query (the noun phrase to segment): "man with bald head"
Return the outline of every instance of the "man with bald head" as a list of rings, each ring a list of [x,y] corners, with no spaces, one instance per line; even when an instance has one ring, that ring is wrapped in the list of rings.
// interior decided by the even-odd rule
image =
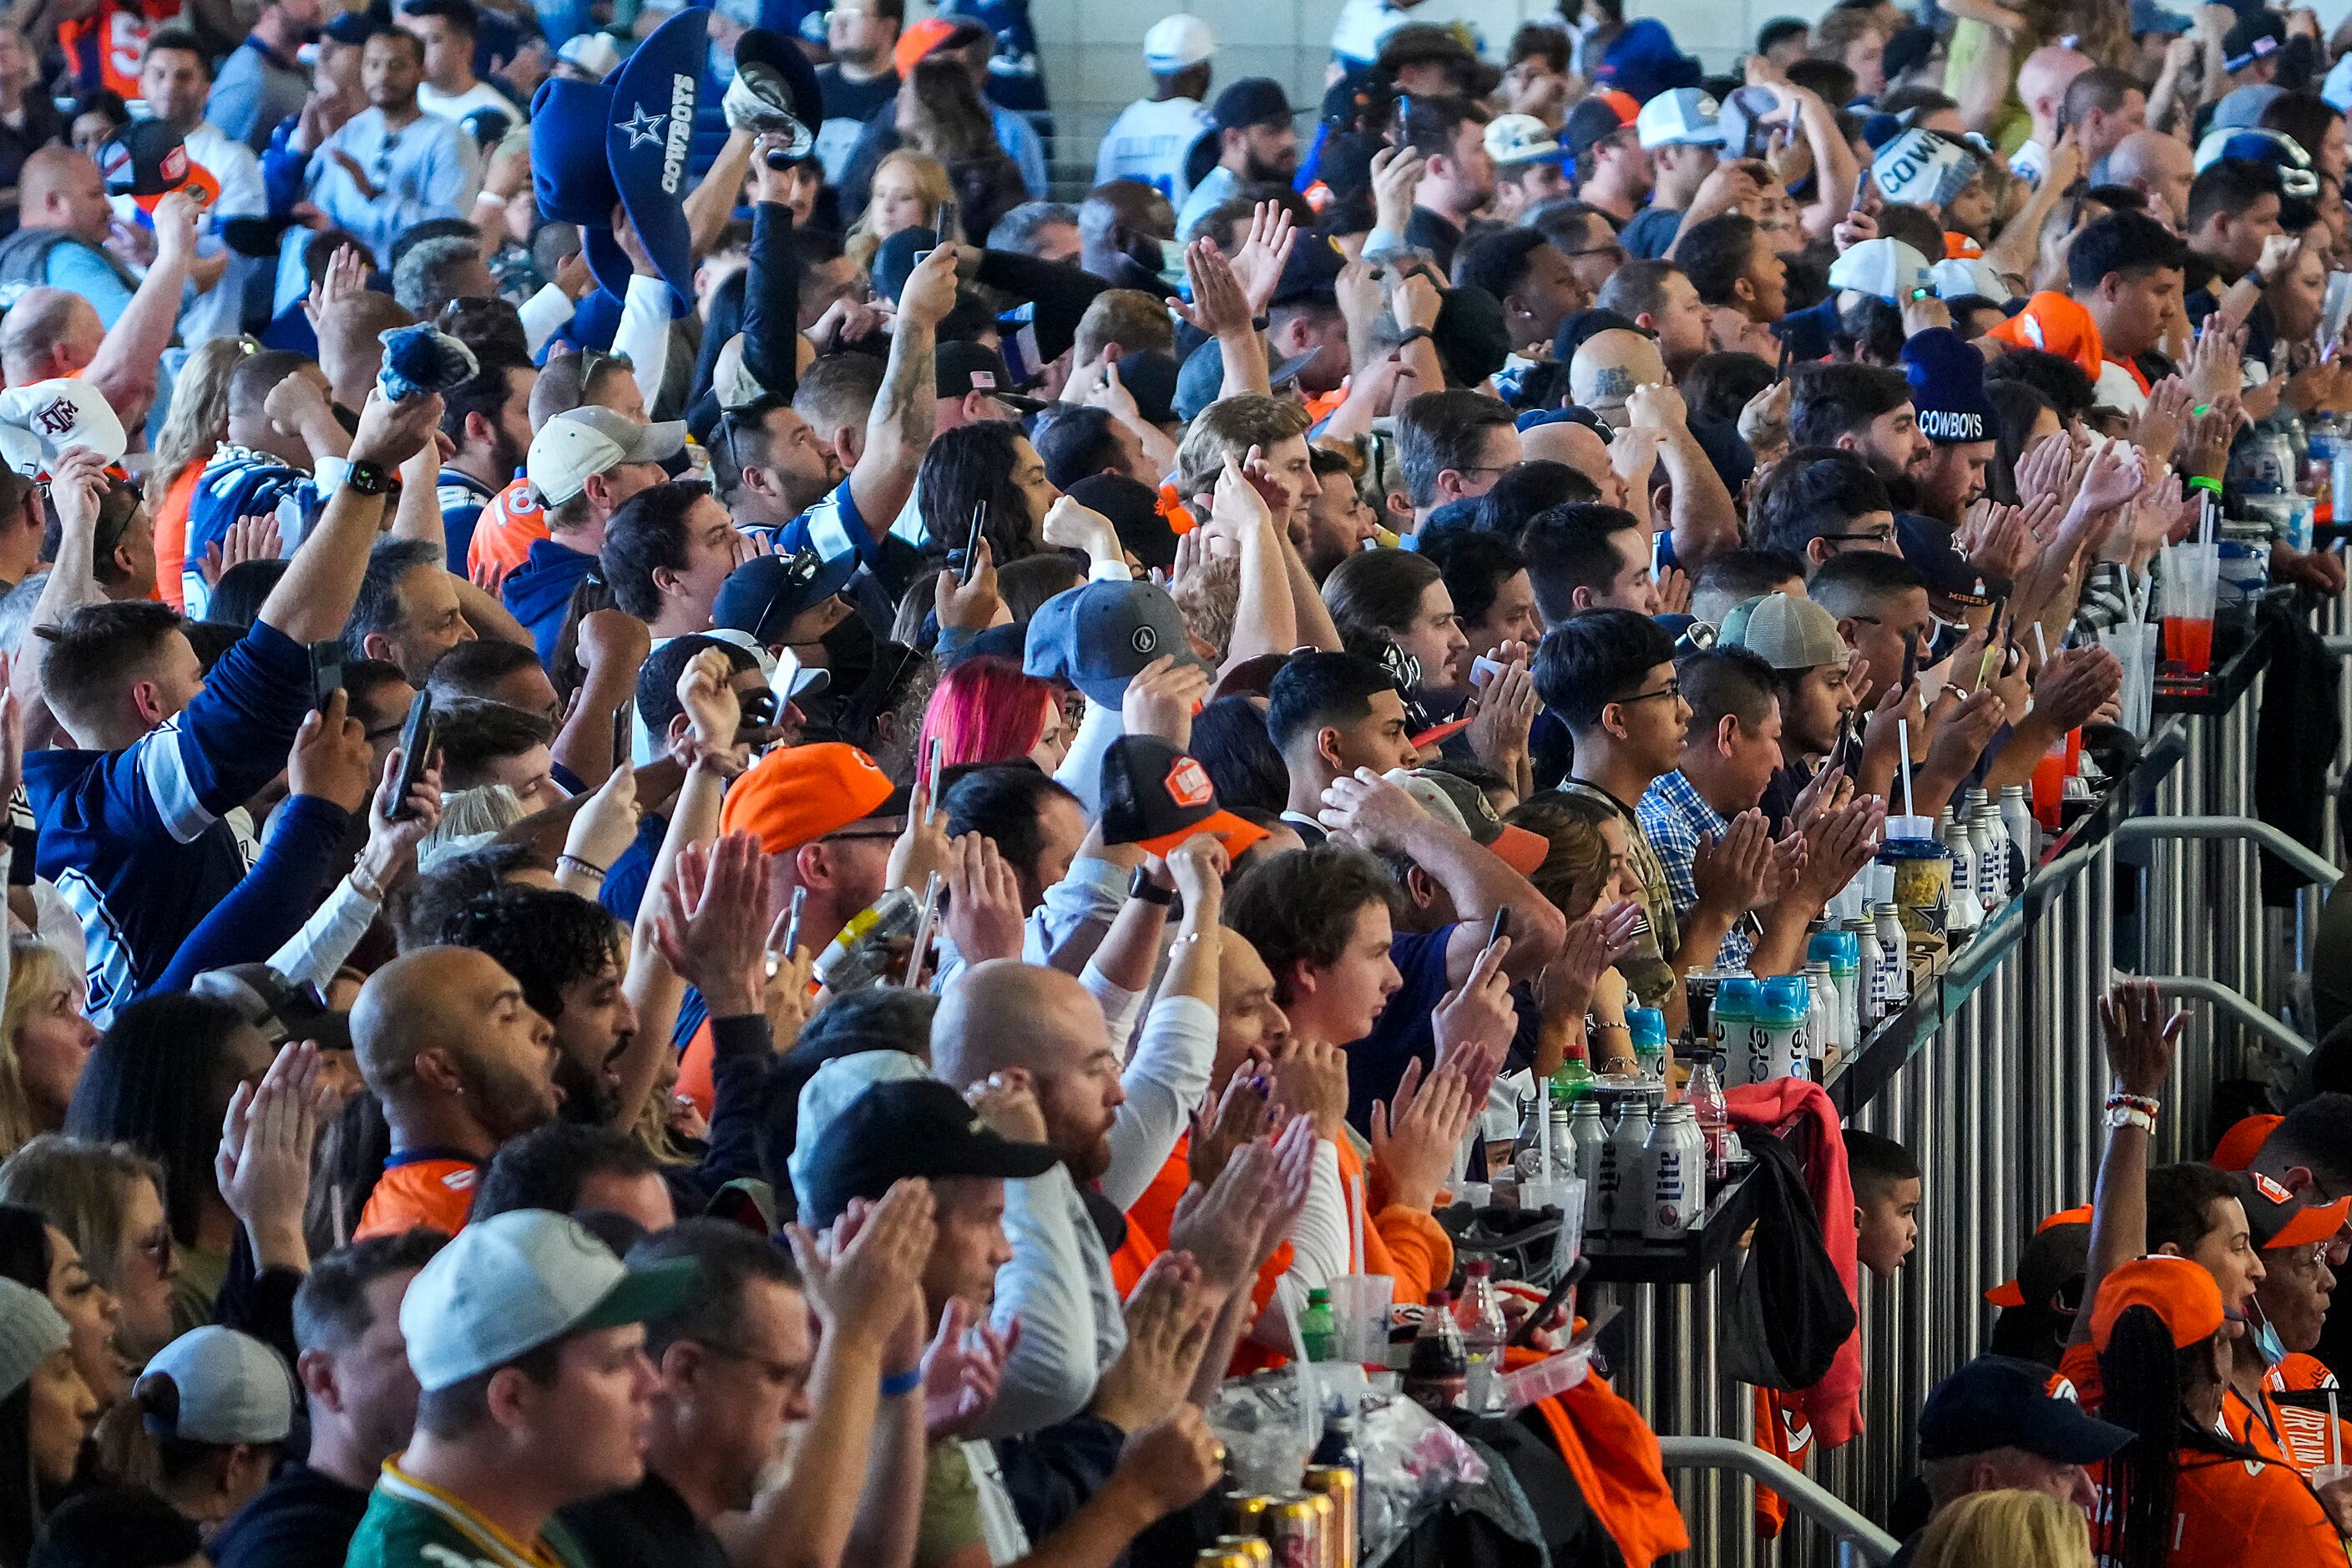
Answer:
[[[0,318],[0,366],[8,385],[25,385],[38,381],[76,374],[96,358],[106,330],[94,306],[80,295],[61,288],[37,285],[26,290]]]
[[[2051,151],[2055,147],[2063,123],[2065,95],[2074,79],[2095,64],[2087,55],[2059,43],[2034,49],[2019,67],[2015,91],[2032,117],[2032,137],[2010,157],[2010,172],[2037,188],[2046,170]]]
[[[2102,169],[2094,172],[2095,183],[2122,185],[2140,192],[2147,201],[2148,213],[2178,233],[2185,231],[2189,191],[2195,173],[2193,153],[2178,137],[2144,128],[2124,137],[2108,155]]]
[[[1610,461],[1607,440],[1587,424],[1572,419],[1561,419],[1531,426],[1520,432],[1524,460],[1530,462],[1547,460],[1563,463],[1585,476],[1599,493],[1591,499],[1611,506],[1623,505],[1623,482]]]
[[[1167,197],[1150,185],[1130,179],[1102,184],[1090,192],[1079,209],[1080,263],[1084,269],[1118,287],[1140,289],[1159,296],[1166,294],[1160,242],[1174,240],[1177,214]]]
[[[1627,425],[1626,400],[1637,386],[1665,383],[1667,376],[1664,362],[1655,342],[1641,332],[1612,328],[1595,334],[1578,348],[1570,363],[1570,395],[1572,403],[1592,411],[1612,432]]]
[[[109,233],[110,208],[101,174],[90,156],[69,148],[53,146],[38,150],[26,158],[18,181],[20,224],[17,232],[0,243],[0,300],[39,283],[67,289],[89,300],[109,327],[128,305],[140,281],[102,248]]]
[[[1125,1348],[1126,1332],[1108,1254],[1125,1229],[1124,1213],[1164,1166],[1184,1126],[1184,1110],[1206,1091],[1218,1032],[1214,952],[1201,946],[1217,934],[1214,894],[1198,889],[1208,905],[1206,924],[1175,948],[1169,975],[1125,1073],[1100,1004],[1085,984],[1058,970],[999,959],[970,967],[943,993],[931,1031],[932,1075],[961,1092],[1011,1092],[1023,1106],[1020,1118],[997,1129],[1018,1141],[1049,1142],[1062,1154],[1060,1165],[1038,1177],[1008,1183],[1004,1223],[1014,1258],[999,1274],[993,1316],[1000,1331],[1017,1317],[1022,1331],[983,1435],[1009,1435],[1050,1426],[1084,1407],[1099,1375]]]
[[[554,1118],[562,1100],[555,1079],[558,1054],[551,1024],[526,1003],[520,983],[485,952],[457,947],[425,947],[404,953],[374,973],[361,991],[350,1022],[360,1071],[380,1103],[390,1131],[392,1153],[354,1232],[354,1240],[428,1226],[453,1234],[465,1225],[479,1175],[502,1143]]]

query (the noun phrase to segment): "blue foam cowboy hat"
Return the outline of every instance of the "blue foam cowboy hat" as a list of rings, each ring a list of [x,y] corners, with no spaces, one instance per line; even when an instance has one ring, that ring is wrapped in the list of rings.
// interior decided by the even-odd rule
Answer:
[[[573,224],[581,228],[585,254],[597,282],[619,299],[634,269],[611,230],[611,215],[620,200],[605,150],[605,129],[614,122],[614,90],[609,82],[589,82],[551,76],[537,90],[531,104],[531,163],[535,202],[543,218]]]
[[[629,219],[659,274],[682,298],[692,299],[693,252],[683,201],[692,187],[688,166],[698,108],[715,86],[709,68],[708,11],[688,6],[646,38],[612,78],[609,117],[593,127],[602,132],[612,182]],[[626,286],[625,271],[617,289],[599,269],[599,279],[617,294]],[[544,136],[546,127],[535,115],[534,132]]]

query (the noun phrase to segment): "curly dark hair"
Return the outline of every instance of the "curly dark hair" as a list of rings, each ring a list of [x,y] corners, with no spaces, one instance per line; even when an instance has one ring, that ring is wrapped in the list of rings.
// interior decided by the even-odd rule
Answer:
[[[520,983],[528,1004],[551,1021],[562,1016],[563,989],[622,962],[622,931],[618,920],[598,903],[569,891],[504,885],[468,901],[448,917],[437,935],[441,942],[475,949],[498,961]]]

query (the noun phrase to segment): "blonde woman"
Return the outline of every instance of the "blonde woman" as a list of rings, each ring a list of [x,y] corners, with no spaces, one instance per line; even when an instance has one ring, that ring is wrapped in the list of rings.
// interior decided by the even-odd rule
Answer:
[[[1935,1514],[1911,1560],[1915,1568],[1973,1568],[1999,1563],[2003,1568],[2094,1568],[2087,1526],[2083,1510],[2070,1503],[2041,1491],[2002,1489],[1964,1495]]]
[[[228,384],[234,367],[257,348],[249,338],[229,337],[211,339],[191,352],[175,379],[166,419],[157,437],[145,493],[163,498],[151,510],[157,559],[157,587],[173,608],[184,610],[183,582],[187,527],[194,493],[205,468],[226,436]]]
[[[0,1158],[13,1152],[38,1134],[61,1130],[72,1093],[100,1033],[83,1014],[83,977],[60,950],[35,937],[17,935],[9,937],[5,1003],[0,1003]]]
[[[876,169],[866,210],[851,227],[845,250],[861,269],[869,270],[882,241],[905,229],[933,227],[941,205],[953,194],[946,169],[939,161],[921,153],[904,149],[885,155]]]

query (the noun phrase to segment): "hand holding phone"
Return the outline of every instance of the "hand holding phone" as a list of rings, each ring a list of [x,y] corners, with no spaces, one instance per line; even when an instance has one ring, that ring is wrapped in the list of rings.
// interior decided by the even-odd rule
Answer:
[[[616,768],[631,765],[633,758],[633,701],[625,699],[615,709],[612,722],[612,751],[613,765]]]
[[[396,784],[396,792],[387,814],[389,820],[407,820],[416,815],[408,798],[431,763],[436,742],[436,729],[431,695],[427,690],[419,690],[412,701],[402,731],[400,745],[403,756],[402,769]]]
[[[343,645],[339,641],[321,641],[310,644],[308,649],[314,710],[324,711],[330,696],[343,687]]]

